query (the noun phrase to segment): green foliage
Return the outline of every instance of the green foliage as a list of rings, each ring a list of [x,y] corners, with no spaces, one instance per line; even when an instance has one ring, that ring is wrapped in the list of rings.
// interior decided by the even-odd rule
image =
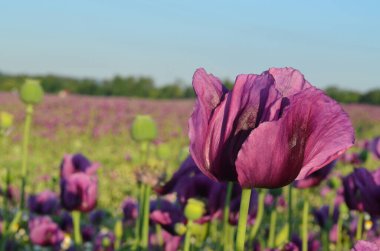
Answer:
[[[156,86],[153,79],[145,76],[137,77],[131,76],[127,77],[117,76],[111,79],[99,81],[92,79],[83,79],[49,75],[45,76],[33,76],[34,79],[40,80],[42,88],[48,93],[58,93],[64,90],[73,93],[84,95],[109,96],[137,97],[141,98],[164,99],[173,99],[194,98],[195,94],[192,86],[188,84],[184,84],[178,81],[161,86]],[[374,89],[364,93],[352,90],[344,89],[334,86],[330,86],[325,89],[326,94],[341,103],[353,103],[380,104],[380,89]],[[19,90],[23,82],[29,76],[23,75],[9,75],[2,73],[0,75],[0,91],[14,91]],[[234,82],[226,78],[223,82],[229,91],[233,88]]]

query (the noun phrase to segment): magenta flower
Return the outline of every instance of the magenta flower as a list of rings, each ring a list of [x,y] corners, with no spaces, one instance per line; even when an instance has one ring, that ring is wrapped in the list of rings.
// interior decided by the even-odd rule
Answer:
[[[59,228],[57,224],[52,221],[49,217],[43,216],[45,217],[37,217],[30,220],[29,223],[30,238],[32,243],[36,245],[45,246],[55,246],[60,243],[63,239],[64,238],[64,234]]]
[[[347,149],[353,145],[354,139],[354,132],[348,116],[336,102],[306,81],[300,72],[291,68],[272,68],[260,75],[239,75],[236,80],[232,91],[228,91],[215,76],[207,74],[202,68],[196,71],[193,78],[193,86],[197,95],[197,101],[189,123],[190,151],[193,158],[198,167],[210,178],[220,181],[235,181],[245,188],[259,187],[272,188],[281,187],[290,183],[295,179],[303,179],[326,165],[337,158]]]
[[[372,242],[361,240],[359,240],[351,250],[352,251],[376,251],[380,250],[380,245],[377,244]]]

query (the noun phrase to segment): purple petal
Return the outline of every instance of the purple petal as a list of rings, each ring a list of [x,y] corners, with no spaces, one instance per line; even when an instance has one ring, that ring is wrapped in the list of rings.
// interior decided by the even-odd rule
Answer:
[[[261,187],[272,188],[285,186],[295,179],[302,179],[321,168],[335,159],[354,143],[354,133],[349,119],[347,115],[337,103],[322,92],[314,88],[309,88],[289,98],[290,104],[285,110],[283,117],[276,121],[262,123],[259,127],[252,131],[248,138],[242,146],[237,158],[236,165],[239,183],[244,187]]]

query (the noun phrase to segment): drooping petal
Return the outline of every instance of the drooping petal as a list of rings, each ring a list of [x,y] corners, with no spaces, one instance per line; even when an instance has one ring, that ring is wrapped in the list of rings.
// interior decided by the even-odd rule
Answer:
[[[354,143],[354,133],[349,119],[347,115],[337,103],[320,91],[314,88],[308,88],[295,95],[289,97],[290,105],[286,108],[282,117],[278,121],[265,122],[259,125],[259,127],[252,131],[248,138],[242,146],[236,162],[236,167],[238,174],[238,182],[244,187],[263,187],[272,188],[285,186],[296,178],[301,179],[324,166],[335,159]]]

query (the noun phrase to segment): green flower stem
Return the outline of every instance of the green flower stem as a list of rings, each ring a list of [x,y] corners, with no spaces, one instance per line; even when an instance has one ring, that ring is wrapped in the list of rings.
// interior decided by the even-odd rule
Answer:
[[[309,206],[309,202],[307,197],[308,193],[307,189],[304,194],[304,203],[303,207],[302,226],[302,249],[303,251],[307,251],[308,249],[308,224]]]
[[[139,246],[140,242],[141,232],[142,225],[142,221],[144,206],[145,184],[141,183],[139,187],[138,208],[138,215],[136,223],[135,232],[135,238]]]
[[[258,201],[258,206],[256,218],[253,226],[250,232],[250,236],[249,237],[251,241],[252,242],[253,242],[256,236],[261,224],[263,218],[264,212],[264,201],[266,193],[266,190],[262,189],[261,189],[257,192],[259,192]]]
[[[80,246],[82,243],[82,239],[80,225],[81,212],[79,211],[72,211],[73,224],[74,232],[74,241],[76,246]]]
[[[276,230],[277,214],[276,208],[273,208],[271,212],[270,219],[270,225],[269,234],[268,245],[270,248],[274,248],[275,246],[275,234]]]
[[[251,194],[251,189],[249,189],[243,188],[242,191],[240,207],[237,233],[236,244],[236,251],[244,251],[245,243],[245,239],[246,229],[248,214],[249,207]]]
[[[142,231],[141,242],[141,246],[143,250],[147,250],[148,249],[149,233],[149,219],[150,201],[151,187],[148,185],[146,185],[145,192],[143,215],[142,222]]]
[[[228,182],[227,185],[227,190],[226,195],[224,208],[223,215],[223,233],[222,237],[223,239],[221,243],[224,243],[224,249],[225,251],[228,250],[228,236],[229,220],[229,216],[230,204],[232,192],[233,184],[232,182]]]
[[[329,238],[328,240],[329,235],[329,231],[326,227],[321,229],[322,241],[322,250],[324,251],[328,251],[329,249]]]
[[[357,241],[362,239],[363,225],[364,218],[364,214],[363,212],[359,212],[358,217],[357,228],[356,235],[356,239]]]
[[[159,247],[162,247],[164,243],[164,242],[162,234],[162,229],[161,225],[157,224],[156,225],[156,234]]]
[[[185,237],[184,245],[184,249],[182,250],[187,251],[191,250],[190,249],[191,243],[190,245],[191,235],[192,224],[193,224],[192,220],[189,220],[187,224],[187,229]]]
[[[29,104],[26,107],[26,115],[24,131],[23,135],[22,152],[22,171],[21,176],[22,174],[21,181],[21,193],[20,204],[20,208],[22,211],[25,207],[25,191],[27,180],[28,168],[27,170],[28,156],[28,149],[32,119],[33,111],[33,105]]]
[[[292,241],[291,240],[292,234],[293,217],[292,216],[292,184],[291,184],[289,185],[288,186],[288,242]]]
[[[341,251],[342,249],[342,227],[343,223],[342,212],[340,212],[339,215],[337,225],[337,240],[336,251]]]

